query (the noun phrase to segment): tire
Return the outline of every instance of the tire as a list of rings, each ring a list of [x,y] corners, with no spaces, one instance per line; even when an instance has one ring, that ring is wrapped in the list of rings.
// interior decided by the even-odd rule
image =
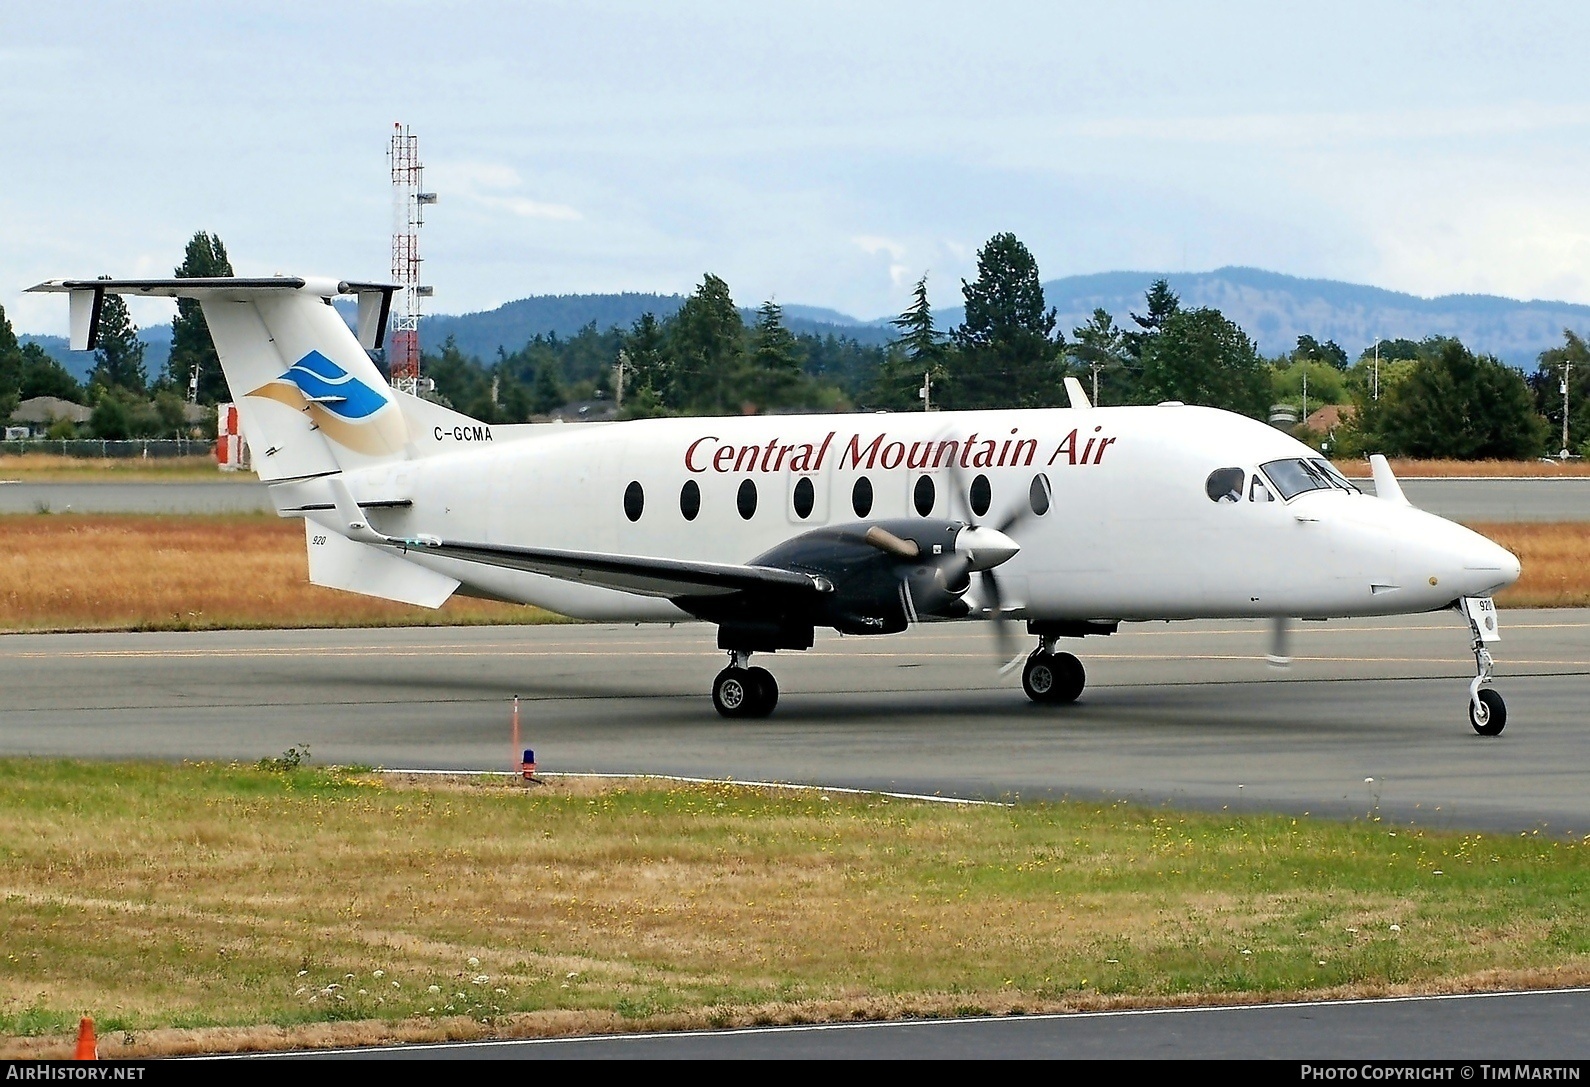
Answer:
[[[754,709],[745,716],[766,717],[772,713],[778,702],[779,692],[776,680],[768,670],[760,667],[751,667],[746,672],[757,688],[757,697],[754,704]]]
[[[726,718],[738,718],[749,716],[754,708],[760,703],[760,686],[751,675],[749,670],[735,667],[729,667],[720,672],[715,678],[712,689],[714,707],[720,715]]]
[[[1069,653],[1058,653],[1053,658],[1059,680],[1051,691],[1050,700],[1057,703],[1070,703],[1076,701],[1085,687],[1086,675],[1084,667],[1077,657]]]
[[[1476,712],[1476,708],[1472,700],[1469,705],[1469,713],[1471,724],[1475,732],[1483,736],[1495,736],[1500,734],[1506,726],[1507,712],[1504,700],[1500,694],[1491,688],[1483,688],[1478,691],[1477,696],[1484,709],[1483,719]]]
[[[1040,649],[1029,655],[1023,668],[1022,681],[1024,692],[1033,702],[1042,704],[1052,702],[1054,689],[1059,684],[1061,677],[1054,658]]]

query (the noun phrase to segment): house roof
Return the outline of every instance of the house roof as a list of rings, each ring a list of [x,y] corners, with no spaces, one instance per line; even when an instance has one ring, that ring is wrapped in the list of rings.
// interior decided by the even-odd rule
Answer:
[[[1326,405],[1309,414],[1305,422],[1308,429],[1315,432],[1329,432],[1345,421],[1352,419],[1356,413],[1356,406],[1351,404]]]
[[[23,400],[11,414],[12,421],[23,423],[46,423],[60,419],[67,419],[74,423],[82,423],[88,421],[92,413],[90,408],[56,397],[44,396]]]

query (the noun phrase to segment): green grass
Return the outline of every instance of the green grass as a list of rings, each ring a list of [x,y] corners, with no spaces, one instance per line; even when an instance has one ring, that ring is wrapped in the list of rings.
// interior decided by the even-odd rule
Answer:
[[[352,1022],[378,1024],[521,1031],[554,1014],[565,1029],[1021,1009],[1556,983],[1582,979],[1590,962],[1590,847],[1529,834],[1482,835],[1277,816],[1185,813],[1119,804],[1023,804],[1011,808],[946,806],[876,797],[709,786],[568,782],[539,787],[402,782],[328,769],[0,760],[0,1035],[62,1034],[85,1012],[120,1031]]]

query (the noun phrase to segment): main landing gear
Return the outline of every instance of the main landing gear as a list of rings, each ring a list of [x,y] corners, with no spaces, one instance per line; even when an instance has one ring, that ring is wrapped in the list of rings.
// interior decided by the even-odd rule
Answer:
[[[746,651],[729,651],[730,665],[718,674],[713,683],[712,693],[714,706],[720,715],[727,718],[760,718],[769,716],[777,704],[779,692],[776,681],[770,672],[762,667],[749,667],[750,653]]]
[[[1058,704],[1074,702],[1082,692],[1086,681],[1085,670],[1079,659],[1071,653],[1054,651],[1055,637],[1042,637],[1038,648],[1029,655],[1023,668],[1022,680],[1025,693],[1034,702],[1044,704]]]
[[[1468,620],[1472,634],[1471,649],[1475,657],[1477,674],[1469,688],[1469,718],[1474,731],[1483,736],[1496,736],[1504,730],[1507,719],[1507,709],[1502,696],[1492,688],[1493,659],[1485,644],[1498,638],[1494,605],[1489,598],[1465,598],[1460,604],[1460,609]]]

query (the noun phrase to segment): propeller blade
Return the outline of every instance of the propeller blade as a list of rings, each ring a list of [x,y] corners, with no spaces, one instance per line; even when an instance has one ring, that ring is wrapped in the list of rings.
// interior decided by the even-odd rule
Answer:
[[[998,579],[992,570],[986,569],[979,572],[982,587],[980,593],[983,605],[991,610],[996,652],[1000,665],[1008,668],[1009,663],[1022,655],[1010,629],[1010,621],[1003,617],[1003,601]]]
[[[881,527],[874,525],[868,529],[864,536],[865,542],[886,553],[905,559],[916,559],[920,554],[920,546],[914,541],[901,538]]]
[[[1292,662],[1292,658],[1289,654],[1289,646],[1290,618],[1282,616],[1272,617],[1270,645],[1267,660],[1270,666],[1279,669],[1286,669]]]

